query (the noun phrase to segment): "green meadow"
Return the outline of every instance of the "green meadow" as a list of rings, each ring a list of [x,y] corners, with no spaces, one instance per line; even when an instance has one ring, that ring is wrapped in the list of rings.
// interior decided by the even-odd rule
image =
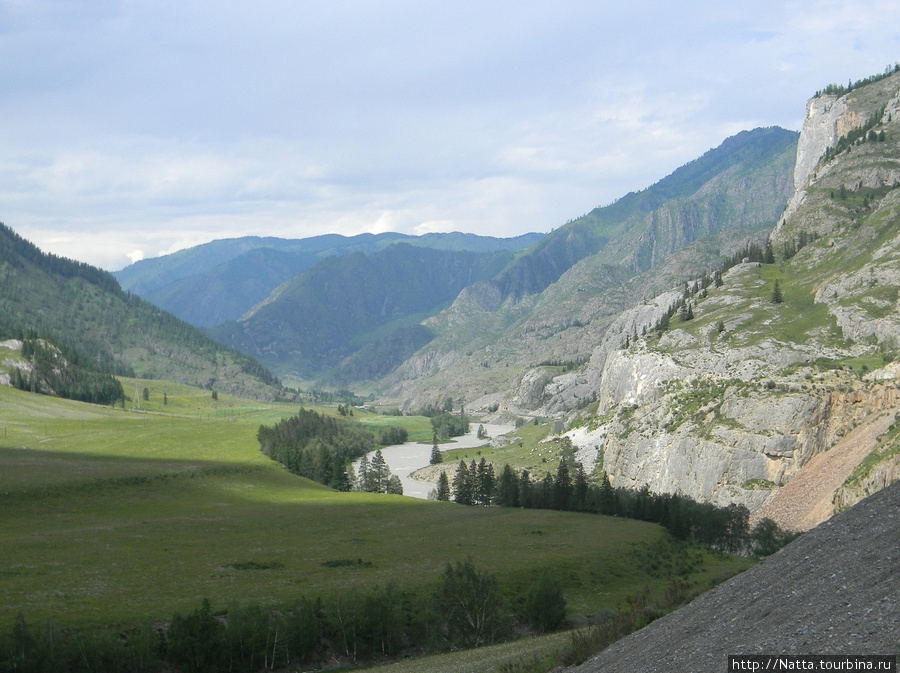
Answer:
[[[175,610],[190,612],[207,596],[217,610],[235,601],[279,607],[300,596],[329,597],[351,587],[367,589],[394,581],[401,589],[423,596],[430,592],[446,563],[471,556],[476,565],[495,574],[503,590],[515,604],[546,568],[561,580],[569,604],[570,620],[577,624],[613,610],[643,585],[661,593],[675,575],[687,576],[699,590],[747,566],[745,562],[695,547],[667,547],[664,530],[652,524],[592,515],[547,511],[467,507],[386,495],[336,492],[293,475],[261,454],[255,437],[259,426],[296,413],[296,406],[241,400],[171,383],[125,379],[125,391],[135,399],[123,408],[101,407],[25,393],[0,385],[0,624],[9,624],[21,610],[32,623],[49,618],[61,626],[122,625],[168,619]],[[390,424],[393,419],[355,413],[356,420]],[[407,419],[410,428],[427,429],[428,419]]]

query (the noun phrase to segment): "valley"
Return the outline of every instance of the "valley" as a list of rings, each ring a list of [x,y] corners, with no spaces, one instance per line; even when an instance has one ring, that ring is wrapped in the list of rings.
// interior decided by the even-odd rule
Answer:
[[[116,275],[43,252],[2,224],[0,230],[0,655],[17,671],[29,651],[36,671],[54,669],[38,647],[63,633],[70,648],[57,662],[95,641],[98,660],[87,669],[112,670],[102,648],[153,647],[152,663],[120,665],[126,670],[258,670],[275,666],[347,667],[499,643],[493,670],[538,672],[586,659],[577,646],[595,635],[604,646],[720,583],[805,532],[768,566],[829,534],[831,521],[857,521],[856,504],[900,479],[900,76],[900,66],[847,87],[831,87],[810,99],[801,134],[774,127],[741,132],[657,182],[541,235],[502,239],[459,234],[327,236],[298,241],[257,237],[220,241],[134,265]],[[455,573],[495,600],[490,635],[457,632],[447,598]],[[388,466],[403,476],[406,495],[363,492],[353,459],[405,438],[406,445],[388,448]],[[440,420],[463,411],[494,440],[440,443],[444,463],[427,465]],[[536,626],[534,606],[541,585],[562,612],[551,628]],[[454,487],[448,502],[426,500],[443,470]],[[205,662],[178,648],[195,637]],[[563,626],[583,630],[542,637]]]
[[[348,592],[366,592],[392,584],[415,605],[427,599],[445,564],[471,557],[479,567],[489,568],[513,606],[544,570],[559,576],[568,597],[568,618],[576,624],[616,607],[625,596],[646,584],[661,593],[672,580],[671,570],[649,571],[631,567],[625,559],[650,553],[666,536],[658,525],[594,515],[498,508],[474,508],[378,494],[336,492],[289,473],[259,453],[256,428],[296,412],[294,406],[248,401],[169,382],[125,379],[125,388],[147,388],[147,398],[124,409],[84,404],[0,387],[0,545],[3,551],[0,573],[0,632],[21,613],[38,631],[45,622],[80,633],[111,625],[126,632],[145,623],[165,624],[176,610],[186,615],[207,597],[217,611],[238,603],[276,609],[303,597],[324,599],[326,607]],[[697,587],[708,586],[747,566],[747,561],[710,553],[699,548],[684,548],[693,560],[690,581]],[[358,421],[379,425],[391,419],[357,410]],[[528,554],[509,556],[510,548],[526,549]]]

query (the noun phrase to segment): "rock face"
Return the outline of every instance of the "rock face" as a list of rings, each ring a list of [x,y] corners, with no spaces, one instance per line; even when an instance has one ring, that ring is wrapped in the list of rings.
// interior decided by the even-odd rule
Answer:
[[[416,404],[436,400],[449,389],[469,400],[487,399],[495,393],[505,394],[505,404],[531,412],[552,402],[546,413],[561,413],[589,402],[596,380],[578,380],[544,389],[534,383],[549,374],[542,363],[581,363],[611,339],[616,347],[633,332],[606,333],[620,313],[671,288],[684,274],[684,268],[713,262],[722,250],[730,252],[775,224],[793,190],[793,169],[797,134],[771,127],[739,134],[645,190],[636,192],[574,220],[548,234],[536,247],[522,254],[491,281],[467,287],[448,308],[426,322],[437,335],[426,349],[439,354],[426,362],[421,352],[380,383],[383,397],[398,399],[413,398]],[[685,249],[700,238],[705,245],[686,254]],[[461,355],[452,362],[440,356],[451,351]]]
[[[897,457],[882,435],[900,408],[896,385],[898,367],[891,362],[900,346],[900,236],[891,224],[900,218],[900,129],[891,112],[900,107],[900,73],[842,96],[821,96],[811,100],[798,146],[794,182],[798,190],[772,235],[773,259],[768,263],[739,263],[724,273],[722,287],[689,288],[657,298],[655,315],[645,304],[616,317],[584,370],[543,382],[542,413],[574,412],[575,401],[593,396],[599,406],[587,426],[569,434],[582,453],[592,452],[615,486],[681,494],[722,505],[737,503],[757,511],[776,497],[776,493],[816,458],[851,436],[858,440],[851,448],[841,444],[841,454],[857,462],[826,470],[831,481],[839,471],[848,484],[831,484],[825,499],[834,512],[900,477]],[[673,316],[665,332],[651,328],[662,312],[677,301],[693,307],[689,322]],[[822,519],[801,507],[793,514],[780,511],[779,524],[803,530]],[[875,120],[865,142],[837,145],[845,134]],[[774,280],[789,288],[788,296],[774,300]],[[850,472],[869,455],[864,473]]]
[[[674,356],[640,348],[616,352],[607,359],[599,390],[598,417],[607,420],[596,427],[597,435],[572,439],[580,445],[596,445],[603,457],[602,464],[614,486],[632,488],[647,486],[657,492],[678,493],[720,505],[741,504],[753,510],[761,506],[775,488],[788,480],[810,457],[822,449],[826,438],[827,403],[815,395],[799,391],[772,395],[752,382],[705,373],[679,363]]]
[[[728,655],[746,654],[896,654],[900,635],[900,548],[900,484],[895,484],[830,519],[751,569],[697,598],[691,603],[605,649],[599,656],[576,668],[571,673],[593,673],[629,671],[654,672],[688,670],[698,673],[726,671]]]

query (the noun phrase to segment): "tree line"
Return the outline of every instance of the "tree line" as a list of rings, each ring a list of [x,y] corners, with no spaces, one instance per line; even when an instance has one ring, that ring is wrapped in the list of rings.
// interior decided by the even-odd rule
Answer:
[[[751,530],[749,524],[749,512],[746,507],[735,505],[724,507],[698,502],[684,495],[652,493],[647,486],[639,490],[612,487],[608,477],[604,474],[599,483],[591,483],[581,464],[561,459],[555,475],[548,472],[538,479],[523,469],[518,475],[507,463],[496,477],[492,465],[482,458],[479,463],[460,461],[450,485],[444,472],[434,493],[434,498],[469,506],[489,506],[551,509],[608,515],[659,523],[679,539],[692,540],[730,553],[746,553],[761,556],[773,553],[796,537],[782,530],[773,522],[765,520]]]
[[[476,567],[471,558],[446,564],[435,586],[423,596],[401,590],[394,583],[366,588],[347,588],[325,599],[301,597],[276,609],[235,602],[215,613],[208,598],[190,613],[175,612],[164,627],[147,625],[121,632],[111,629],[62,630],[50,621],[35,629],[20,612],[9,629],[0,630],[0,670],[24,673],[110,671],[145,673],[176,670],[186,673],[250,672],[299,665],[318,665],[327,661],[353,665],[388,658],[412,651],[419,653],[485,645],[506,640],[523,631],[541,633],[556,630],[565,624],[566,601],[559,582],[546,572],[522,596],[506,599],[495,576]]]
[[[378,444],[385,445],[405,443],[408,435],[406,429],[397,427],[378,428],[377,435],[356,422],[321,414],[313,410],[301,408],[296,416],[281,420],[272,427],[261,425],[257,433],[261,451],[267,456],[280,463],[293,473],[341,491],[348,491],[352,489],[379,492],[403,493],[396,476],[392,482],[391,475],[378,451],[371,467],[366,455]],[[362,458],[358,477],[351,474],[351,463],[358,458]],[[345,407],[344,415],[350,415],[349,407]]]
[[[12,386],[24,391],[46,394],[95,404],[112,405],[125,399],[124,389],[118,379],[108,373],[99,371],[73,348],[65,345],[57,345],[46,339],[39,339],[33,333],[22,339],[21,356],[30,362],[31,366],[27,372],[14,366],[10,374],[10,382]]]

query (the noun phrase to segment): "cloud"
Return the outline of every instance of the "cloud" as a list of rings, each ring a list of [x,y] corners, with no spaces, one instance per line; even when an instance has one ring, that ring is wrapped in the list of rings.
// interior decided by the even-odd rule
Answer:
[[[449,229],[504,235],[548,230],[600,204],[645,187],[742,129],[773,125],[800,129],[807,97],[830,82],[867,76],[898,59],[900,10],[894,3],[853,1],[714,3],[519,2],[422,4],[409,1],[302,3],[274,0],[253,4],[101,1],[85,4],[36,1],[0,5],[0,219],[47,249],[111,268],[128,263],[137,250],[149,255],[221,237],[252,234],[292,236],[394,230],[410,233]]]

